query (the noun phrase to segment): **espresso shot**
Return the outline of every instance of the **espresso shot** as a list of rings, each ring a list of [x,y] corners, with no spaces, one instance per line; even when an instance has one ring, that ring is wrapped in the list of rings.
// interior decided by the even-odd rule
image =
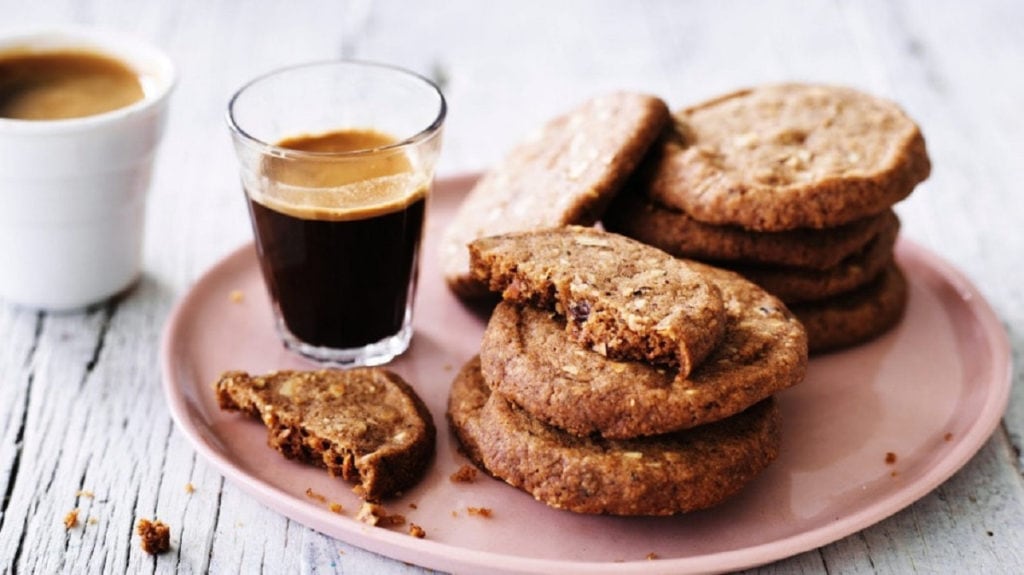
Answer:
[[[228,118],[238,159],[261,272],[270,299],[275,327],[285,347],[310,359],[344,367],[381,365],[404,353],[411,343],[420,247],[425,228],[428,200],[441,144],[441,130],[446,111],[444,97],[433,83],[419,75],[387,65],[343,60],[298,65],[262,75],[240,89],[228,105]]]
[[[276,143],[283,149],[329,156],[267,157],[262,171],[273,184],[262,190],[246,190],[261,268],[272,301],[288,335],[313,348],[352,349],[374,344],[408,328],[410,303],[415,292],[417,259],[426,211],[427,187],[403,152],[387,151],[396,138],[371,130],[343,130],[322,134],[291,137]],[[364,157],[334,156],[358,150],[379,151]]]
[[[280,196],[306,196],[307,204],[299,207],[265,197],[249,189],[247,195],[262,268],[271,296],[291,334],[315,347],[352,348],[371,344],[398,333],[403,327],[415,285],[416,259],[423,229],[427,192],[410,179],[411,167],[404,155],[392,154],[370,162],[323,161],[283,162],[267,159],[266,172],[281,185]],[[321,135],[292,138],[277,143],[282,148],[312,152],[338,152],[388,146],[395,141],[391,137],[371,131],[341,131]],[[320,201],[308,202],[311,196],[321,195]]]

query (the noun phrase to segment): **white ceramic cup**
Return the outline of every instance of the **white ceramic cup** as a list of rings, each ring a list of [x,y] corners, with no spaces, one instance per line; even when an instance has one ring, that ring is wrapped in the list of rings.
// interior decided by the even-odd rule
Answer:
[[[71,310],[102,301],[130,287],[141,273],[146,198],[156,151],[166,123],[169,96],[176,79],[171,59],[150,45],[122,35],[84,28],[62,28],[0,35],[0,53],[81,49],[110,56],[123,62],[139,74],[145,98],[121,109],[80,118],[53,120],[21,120],[0,118],[0,299],[23,306],[54,311]]]

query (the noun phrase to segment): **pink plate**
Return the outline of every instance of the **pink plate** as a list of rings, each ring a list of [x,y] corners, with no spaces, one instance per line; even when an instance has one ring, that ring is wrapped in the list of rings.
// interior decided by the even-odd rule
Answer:
[[[813,359],[805,382],[779,396],[784,418],[784,446],[780,459],[737,497],[714,509],[673,518],[621,518],[585,516],[550,509],[522,492],[481,474],[474,483],[453,483],[448,477],[465,463],[444,420],[448,386],[460,365],[478,350],[484,318],[461,304],[446,289],[435,258],[437,236],[474,178],[468,176],[439,180],[432,201],[417,308],[416,333],[410,352],[390,365],[420,392],[440,429],[437,455],[424,481],[386,507],[425,529],[426,539],[411,538],[403,528],[372,528],[353,519],[360,503],[346,483],[315,468],[288,461],[266,446],[264,428],[258,421],[219,411],[209,385],[223,370],[238,369],[259,372],[285,368],[313,368],[312,364],[284,350],[276,335],[252,246],[244,246],[213,267],[177,306],[165,330],[161,357],[165,390],[173,418],[197,450],[224,475],[263,504],[320,532],[399,560],[448,571],[499,573],[686,573],[735,570],[774,561],[838,540],[897,512],[935,488],[969,460],[994,430],[1007,404],[1011,384],[1007,335],[979,292],[961,274],[934,255],[904,239],[897,244],[897,256],[910,281],[910,304],[903,324],[885,336],[859,348]],[[340,516],[305,495],[307,487],[344,506]],[[468,512],[469,506],[491,508],[489,519]],[[896,454],[896,463],[885,463],[889,452]],[[237,290],[244,296],[239,302],[230,295]]]

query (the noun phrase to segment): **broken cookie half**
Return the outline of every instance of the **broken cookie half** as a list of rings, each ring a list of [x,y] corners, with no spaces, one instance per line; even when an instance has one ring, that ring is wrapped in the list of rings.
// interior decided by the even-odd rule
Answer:
[[[353,490],[367,501],[376,501],[405,490],[420,480],[435,450],[436,428],[424,403],[401,377],[383,368],[360,368],[350,370],[278,371],[258,376],[239,371],[227,371],[213,385],[221,409],[242,412],[261,419],[268,429],[268,444],[289,458],[311,463],[327,469],[330,474],[358,484]]]

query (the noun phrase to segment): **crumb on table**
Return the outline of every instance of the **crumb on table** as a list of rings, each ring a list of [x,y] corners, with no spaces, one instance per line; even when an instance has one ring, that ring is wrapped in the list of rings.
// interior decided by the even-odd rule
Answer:
[[[235,289],[230,292],[229,298],[232,303],[241,303],[244,299],[244,294],[241,290]]]
[[[145,518],[138,520],[136,531],[140,537],[141,548],[148,554],[154,555],[166,552],[170,549],[170,530],[169,526],[158,520],[151,521]]]
[[[195,489],[194,485],[190,482],[185,485],[184,489],[186,493],[190,494],[194,493]]]
[[[88,490],[78,490],[76,493],[76,497],[82,497],[90,499],[94,499],[94,494],[92,491]]]
[[[646,559],[649,560],[655,560],[659,558],[657,554],[653,552],[651,552],[646,555]]]
[[[63,519],[63,523],[66,529],[71,529],[77,526],[79,523],[78,517],[79,513],[79,509],[75,508],[68,512]]]
[[[897,460],[897,456],[896,453],[892,452],[887,452],[885,458],[885,463],[889,465],[891,465],[895,464]]]
[[[414,523],[410,524],[409,533],[413,537],[421,539],[425,537],[426,533],[424,529],[418,525]]]
[[[340,503],[334,502],[330,502],[328,505],[328,509],[332,512],[337,514],[341,514],[345,511],[343,507]]]

